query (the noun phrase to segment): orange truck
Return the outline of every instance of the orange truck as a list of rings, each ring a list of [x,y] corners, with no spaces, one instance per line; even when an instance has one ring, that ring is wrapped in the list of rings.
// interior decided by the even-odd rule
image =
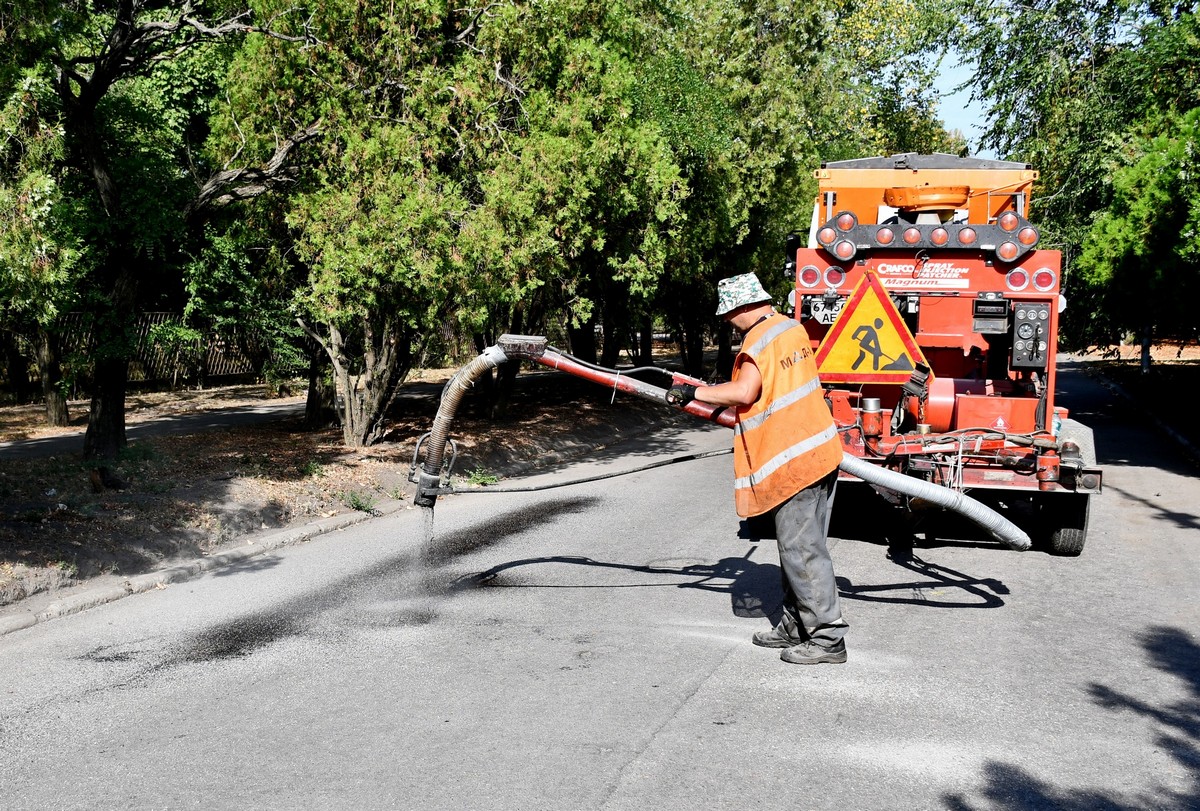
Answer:
[[[1063,303],[1061,253],[1040,247],[1040,232],[1029,216],[1036,171],[1026,163],[922,154],[901,154],[888,157],[828,162],[815,172],[818,188],[809,234],[788,237],[788,272],[795,280],[794,314],[809,331],[826,397],[841,432],[845,452],[882,467],[965,493],[1013,515],[1038,545],[1057,555],[1078,555],[1086,543],[1090,498],[1101,491],[1102,472],[1097,466],[1092,432],[1055,403],[1057,336]],[[901,495],[879,491],[907,508],[917,506]]]

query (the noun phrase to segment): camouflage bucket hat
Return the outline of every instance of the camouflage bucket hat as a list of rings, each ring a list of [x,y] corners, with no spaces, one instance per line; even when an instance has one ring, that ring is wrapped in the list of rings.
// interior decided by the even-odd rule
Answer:
[[[740,307],[750,304],[768,302],[772,300],[754,273],[747,273],[720,280],[718,284],[718,306],[716,314],[722,316]]]

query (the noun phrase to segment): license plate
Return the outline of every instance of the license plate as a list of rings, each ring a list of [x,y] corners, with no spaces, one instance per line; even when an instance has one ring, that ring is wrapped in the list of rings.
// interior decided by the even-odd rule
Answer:
[[[823,298],[815,297],[811,301],[811,317],[819,323],[826,325],[833,325],[842,308],[845,300],[840,298],[833,301],[829,301]]]

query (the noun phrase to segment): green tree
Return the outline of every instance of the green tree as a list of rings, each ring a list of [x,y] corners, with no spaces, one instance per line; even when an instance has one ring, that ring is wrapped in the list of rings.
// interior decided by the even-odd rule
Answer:
[[[239,208],[239,217],[205,222],[205,234],[198,251],[183,268],[185,299],[182,316],[184,323],[199,335],[217,336],[230,344],[236,344],[244,354],[255,359],[268,383],[281,385],[306,371],[310,362],[305,346],[307,339],[290,309],[296,277],[281,248],[282,241],[271,237],[284,229],[276,205],[249,203]]]
[[[833,0],[834,16],[829,28],[829,46],[824,55],[822,77],[828,88],[824,107],[842,116],[840,122],[822,121],[828,132],[823,137],[834,151],[822,155],[829,160],[908,152],[960,154],[967,148],[963,138],[947,132],[938,117],[940,102],[934,83],[945,56],[938,45],[948,40],[956,17],[948,0]]]
[[[53,95],[48,85],[32,72],[25,72],[0,110],[0,317],[11,331],[24,334],[33,344],[41,379],[48,425],[60,426],[69,424],[66,394],[62,387],[59,338],[55,326],[61,314],[76,302],[76,271],[83,251],[78,237],[66,226],[73,216],[53,168],[61,160],[64,147],[61,129],[40,119],[36,109]]]
[[[644,307],[664,269],[665,258],[678,235],[688,191],[675,155],[657,123],[643,113],[645,62],[653,21],[649,6],[570,1],[514,7],[514,19],[493,44],[498,53],[507,53],[515,74],[524,78],[520,118],[506,155],[488,165],[464,237],[464,252],[481,271],[475,278],[493,280],[484,289],[474,285],[469,294],[479,301],[501,301],[522,311],[531,294],[539,298],[536,308],[557,307],[574,328],[572,350],[590,360],[593,350],[587,343],[598,316],[609,338],[621,333]],[[610,362],[616,340],[604,343]],[[576,28],[563,27],[562,20],[575,20]]]
[[[1035,216],[1043,228],[1043,244],[1064,251],[1067,295],[1072,304],[1064,318],[1064,338],[1075,344],[1114,340],[1121,329],[1132,329],[1129,301],[1147,302],[1148,286],[1135,298],[1110,295],[1101,285],[1108,279],[1119,279],[1110,258],[1132,249],[1132,241],[1149,233],[1132,225],[1137,216],[1130,200],[1162,202],[1163,183],[1148,184],[1143,171],[1156,161],[1168,166],[1173,158],[1148,154],[1175,141],[1178,120],[1200,101],[1199,44],[1194,3],[1164,4],[1109,3],[1092,0],[1039,0],[1031,4],[994,4],[970,0],[963,4],[961,49],[978,67],[973,82],[975,96],[991,107],[986,142],[1006,156],[1030,162],[1042,172]],[[1159,233],[1169,244],[1139,249],[1136,255],[1165,257],[1187,240]],[[1146,339],[1156,326],[1178,328],[1167,309],[1153,304],[1153,317],[1166,319],[1159,325],[1144,322],[1135,327]],[[1120,238],[1116,231],[1127,226],[1132,230]]]
[[[250,176],[233,169],[218,171],[192,161],[203,138],[203,122],[209,112],[214,60],[221,61],[220,43],[252,34],[278,35],[255,24],[247,11],[211,11],[186,0],[153,4],[137,0],[123,0],[110,4],[18,0],[0,13],[0,70],[7,96],[21,76],[30,76],[52,89],[35,109],[38,122],[61,135],[61,153],[44,168],[68,203],[71,217],[63,221],[75,244],[88,246],[76,268],[83,310],[91,317],[93,378],[85,456],[111,457],[125,444],[124,406],[133,319],[141,303],[177,292],[179,275],[177,246],[183,243],[187,218],[205,207],[265,191],[285,179],[286,155],[306,133],[282,141],[269,162]]]
[[[447,327],[469,333],[489,329],[497,318],[534,324],[552,306],[580,325],[605,301],[644,297],[653,289],[686,189],[659,130],[631,118],[644,20],[630,8],[586,0],[545,3],[505,3],[467,9],[440,1],[376,7],[331,2],[316,6],[311,20],[322,44],[299,52],[265,41],[241,52],[229,75],[235,117],[218,135],[254,156],[267,148],[272,133],[319,113],[324,134],[286,207],[295,257],[308,275],[292,306],[307,331],[325,347],[337,373],[345,441],[352,446],[373,443],[384,435],[386,410],[411,365]]]
[[[1112,168],[1113,201],[1097,218],[1085,240],[1076,267],[1081,276],[1082,288],[1091,295],[1090,308],[1099,315],[1092,324],[1093,334],[1110,336],[1133,332],[1143,337],[1145,347],[1154,333],[1174,337],[1196,338],[1197,323],[1192,303],[1200,293],[1200,107],[1181,116],[1169,115],[1163,120],[1147,121],[1143,132],[1125,140],[1121,148],[1122,163]],[[1144,369],[1148,367],[1148,354],[1143,354]]]

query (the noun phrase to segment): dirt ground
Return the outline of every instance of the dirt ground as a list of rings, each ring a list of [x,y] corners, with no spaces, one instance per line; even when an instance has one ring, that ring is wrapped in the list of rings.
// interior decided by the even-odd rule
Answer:
[[[371,512],[384,500],[411,500],[415,487],[407,480],[417,438],[429,431],[437,408],[438,386],[425,386],[426,395],[404,397],[392,411],[384,443],[352,451],[343,446],[340,428],[306,432],[298,416],[256,426],[135,440],[108,472],[119,487],[97,487],[95,466],[85,463],[80,453],[0,463],[0,606],[105,575],[130,576],[241,544],[255,532],[302,525],[315,519],[355,511]],[[459,452],[454,472],[462,481],[483,480],[536,464],[550,450],[586,439],[592,448],[639,433],[671,416],[653,405],[625,397],[613,403],[610,391],[558,375],[523,375],[505,419],[486,419],[480,402],[465,398],[451,430]],[[204,390],[131,395],[128,399],[127,425],[185,413],[263,404],[265,400],[303,404],[302,394],[282,398],[264,386],[248,385]],[[71,403],[72,427],[45,429],[41,406],[0,407],[0,442],[75,433],[81,450],[88,403]],[[444,382],[450,371],[426,373],[413,382]]]
[[[5,460],[0,465],[0,606],[106,575],[130,576],[239,544],[255,532],[305,524],[315,518],[358,510],[371,511],[384,499],[411,499],[413,487],[407,480],[416,439],[430,428],[436,408],[436,386],[430,396],[405,398],[392,412],[385,443],[352,452],[342,446],[340,429],[304,432],[297,417],[258,426],[137,440],[111,469],[121,485],[118,489],[93,486],[94,468],[76,454],[27,460]],[[592,446],[647,431],[671,417],[660,408],[624,396],[613,403],[610,391],[555,375],[518,387],[507,419],[491,421],[468,399],[452,429],[461,451],[456,473],[465,478],[503,475],[518,466],[534,466],[545,452],[589,437]],[[1141,375],[1136,347],[1117,347],[1080,356],[1092,370],[1112,380],[1197,447],[1200,434],[1177,405],[1200,384],[1200,346],[1156,346],[1152,373]],[[205,390],[130,395],[128,402],[128,425],[179,414],[280,400],[279,393],[255,384]],[[86,423],[87,403],[71,403],[72,428],[46,429],[40,406],[0,408],[0,442],[79,432]],[[450,370],[420,374],[414,382],[443,382]],[[299,389],[282,399],[302,404],[304,391]]]

